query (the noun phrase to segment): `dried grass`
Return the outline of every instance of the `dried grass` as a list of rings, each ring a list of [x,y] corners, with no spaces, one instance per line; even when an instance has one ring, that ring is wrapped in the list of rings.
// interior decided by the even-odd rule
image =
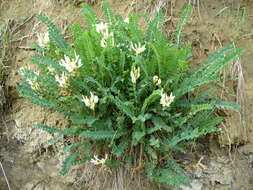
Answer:
[[[144,10],[144,12],[149,14],[149,18],[152,19],[153,19],[158,11],[161,10],[164,12],[165,17],[169,16],[169,15],[171,16],[173,12],[173,8],[174,2],[175,0],[143,0],[141,4],[141,7],[145,7]]]
[[[10,28],[11,22],[9,19],[4,25],[0,26],[0,45],[1,43],[0,50],[0,115],[2,115],[4,104],[6,103],[4,87],[4,79],[6,67],[8,61],[8,57],[10,54],[10,50],[11,48],[8,39],[8,37],[10,33]]]
[[[92,164],[88,163],[83,165],[83,167],[78,169],[78,176],[75,181],[74,186],[75,189],[78,190],[84,189],[89,190],[144,190],[142,189],[157,190],[157,186],[148,181],[145,176],[144,176],[139,172],[133,173],[132,170],[121,167],[113,169],[112,168],[112,172],[109,172],[95,166]]]
[[[80,5],[82,3],[86,3],[90,5],[94,5],[98,3],[99,2],[101,1],[98,0],[50,0],[53,2],[60,3],[62,5],[69,4],[76,5]]]
[[[222,74],[223,78],[223,85],[224,89],[221,94],[222,98],[226,98],[225,99],[229,98],[230,99],[227,95],[230,93],[235,94],[234,98],[231,100],[234,101],[240,105],[240,110],[237,110],[232,112],[228,110],[223,110],[226,114],[231,116],[227,117],[225,121],[222,123],[222,127],[224,131],[224,134],[220,136],[220,144],[221,146],[228,145],[229,149],[229,155],[232,150],[232,146],[244,143],[248,141],[248,130],[246,114],[245,108],[246,106],[245,96],[245,92],[244,88],[245,84],[242,65],[241,63],[241,59],[239,57],[237,60],[233,62],[231,66],[227,69],[224,70]],[[229,89],[224,87],[226,87],[226,86],[230,87]],[[223,91],[226,90],[226,92]]]
[[[2,171],[4,175],[5,180],[8,188],[8,190],[12,190],[11,189],[8,178],[7,177],[3,166],[1,162],[0,161],[0,166]]]
[[[245,140],[247,140],[248,128],[247,130],[246,121],[247,121],[245,109],[245,84],[241,60],[239,57],[231,66],[230,69],[230,73],[232,78],[237,80],[236,89],[236,104],[237,102],[240,106],[240,110],[237,112],[239,116],[240,120],[240,125],[242,128],[243,135],[245,138]]]
[[[202,19],[200,9],[200,0],[188,0],[188,3],[192,3],[190,4],[197,6],[197,11],[200,19]]]

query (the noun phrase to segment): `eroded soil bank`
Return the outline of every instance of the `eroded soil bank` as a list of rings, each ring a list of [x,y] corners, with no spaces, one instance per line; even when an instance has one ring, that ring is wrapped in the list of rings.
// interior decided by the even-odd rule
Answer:
[[[13,33],[10,40],[13,47],[7,73],[5,87],[8,93],[7,97],[9,104],[5,114],[5,119],[0,125],[0,159],[11,187],[14,190],[40,190],[99,189],[113,189],[117,190],[124,189],[144,189],[158,189],[144,180],[126,173],[120,169],[111,175],[102,173],[93,166],[87,165],[74,168],[68,176],[63,178],[58,176],[58,171],[61,155],[54,149],[47,149],[47,142],[50,137],[45,133],[40,133],[30,127],[34,123],[43,123],[60,127],[64,127],[65,123],[63,118],[54,112],[33,105],[29,101],[19,97],[15,88],[20,78],[16,71],[23,67],[35,67],[28,62],[30,57],[34,52],[28,47],[36,42],[36,32],[45,31],[45,27],[35,19],[34,15],[42,12],[50,17],[67,38],[72,38],[69,28],[73,22],[83,22],[81,8],[71,3],[54,0],[12,0],[10,1],[2,1],[1,8],[0,22],[2,26],[9,22]],[[189,186],[182,186],[182,190],[253,190],[253,104],[253,66],[251,62],[253,58],[253,3],[249,0],[227,1],[213,0],[199,1],[193,1],[194,9],[190,19],[185,29],[184,40],[193,46],[193,64],[200,64],[213,52],[222,46],[233,43],[246,51],[235,66],[237,72],[237,76],[241,83],[238,84],[238,80],[226,79],[226,92],[234,93],[238,96],[226,97],[241,103],[244,112],[238,113],[227,113],[227,121],[222,127],[224,132],[218,135],[212,135],[200,140],[203,145],[189,153],[179,156],[179,160],[185,165],[185,169],[192,175],[193,181]],[[130,1],[110,0],[113,10],[126,16],[130,11],[143,12],[152,16],[155,8],[162,8],[166,13],[166,31],[170,37],[173,32],[186,2],[185,0],[163,0],[150,2],[144,1]],[[7,190],[8,188],[2,171],[0,169],[0,190]],[[100,3],[93,6],[100,15],[101,12]],[[242,75],[245,80],[244,87]]]

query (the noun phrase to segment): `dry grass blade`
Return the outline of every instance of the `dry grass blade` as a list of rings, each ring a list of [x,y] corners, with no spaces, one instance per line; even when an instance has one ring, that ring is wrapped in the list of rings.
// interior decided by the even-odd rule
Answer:
[[[115,190],[122,190],[126,189],[124,187],[124,175],[123,170],[122,168],[118,168],[116,172],[115,178],[113,182],[113,186],[112,189]]]
[[[197,5],[197,9],[198,13],[200,19],[202,19],[200,11],[200,0],[190,0],[187,2],[193,5]]]
[[[2,27],[1,25],[0,34],[0,45],[1,43],[0,50],[0,115],[2,115],[1,112],[3,112],[3,107],[6,102],[5,96],[4,83],[4,79],[5,73],[7,66],[6,66],[10,56],[11,49],[11,45],[9,41],[9,37],[11,32],[11,27],[12,27],[14,23],[13,20],[8,20]]]
[[[161,10],[163,10],[165,17],[168,16],[169,8],[170,6],[170,16],[172,15],[173,9],[174,0],[157,0],[153,1],[150,1],[146,2],[144,6],[145,8],[145,12],[150,14],[150,19],[153,19],[156,15],[157,12]],[[165,20],[167,20],[166,18]]]
[[[11,188],[8,180],[4,169],[2,163],[0,161],[0,164],[2,171],[4,175],[5,180],[7,184],[9,190],[11,190]]]
[[[244,85],[245,83],[244,78],[243,71],[241,63],[241,59],[238,58],[231,66],[230,69],[230,71],[232,78],[236,78],[237,79],[236,92],[236,101],[241,107],[240,111],[238,112],[240,120],[240,123],[243,128],[244,135],[246,138],[247,139],[248,130],[247,129],[246,123],[245,104],[245,94]]]
[[[151,12],[151,18],[154,18],[157,12],[158,12],[166,7],[167,7],[167,5],[168,1],[166,0],[159,0],[155,5],[152,11]],[[166,12],[165,10],[165,14],[166,16]]]
[[[230,70],[224,69],[222,74],[223,78],[223,87],[225,87],[228,83],[231,87],[232,91],[229,90],[229,94],[230,93],[235,94],[235,99],[236,103],[240,105],[240,109],[238,110],[234,110],[234,112],[233,113],[225,110],[223,110],[225,114],[230,115],[230,113],[234,116],[230,117],[229,117],[224,120],[226,121],[221,123],[224,133],[222,136],[221,134],[220,143],[222,145],[228,145],[229,149],[229,156],[231,161],[233,160],[231,154],[232,149],[232,145],[243,143],[248,141],[248,127],[246,123],[247,121],[245,108],[246,104],[245,99],[245,94],[244,87],[245,83],[244,79],[243,70],[240,58],[238,58],[238,59],[234,61],[230,67],[228,69]],[[224,92],[223,90],[220,95],[220,96],[224,96]],[[224,99],[225,98],[230,98],[225,95]],[[225,93],[226,95],[228,92],[227,90]],[[234,124],[236,120],[237,124]],[[225,90],[226,88],[222,89]]]
[[[22,29],[22,27],[33,19],[35,15],[31,15],[30,17],[24,20],[24,22],[19,25],[14,29],[12,30],[11,34],[14,34],[21,29]]]
[[[132,170],[124,168],[125,167],[120,167],[114,170],[112,170],[112,173],[100,169],[94,165],[89,163],[87,163],[82,166],[82,167],[78,169],[78,173],[79,173],[74,184],[75,189],[82,190],[84,186],[86,190],[102,189],[119,190],[137,190],[148,189],[152,187],[151,189],[155,189],[156,186],[145,179],[141,174],[141,172],[136,172],[133,174]]]
[[[16,34],[25,27],[28,23],[32,21],[35,15],[31,15],[31,16],[24,20],[22,23],[18,24],[12,19],[8,19],[0,28],[0,44],[1,42],[0,51],[0,115],[2,111],[3,113],[3,108],[7,101],[6,98],[7,97],[6,93],[7,93],[4,86],[6,71],[11,60],[13,58],[12,53],[13,55],[13,49],[17,47],[13,44],[16,42],[20,42],[27,38],[29,38],[35,34],[33,33],[29,35],[23,36],[17,39],[12,39],[15,34]],[[32,50],[34,50],[21,46],[23,47],[18,47],[19,49]],[[0,7],[4,5],[2,1],[2,5],[0,1]]]

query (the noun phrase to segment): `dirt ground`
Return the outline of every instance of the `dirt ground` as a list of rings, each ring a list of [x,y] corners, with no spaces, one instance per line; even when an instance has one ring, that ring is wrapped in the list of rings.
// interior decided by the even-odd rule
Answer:
[[[57,175],[61,155],[55,150],[47,150],[47,142],[50,136],[31,129],[31,125],[35,123],[43,123],[60,127],[65,125],[64,118],[53,112],[34,105],[27,100],[19,97],[15,88],[20,79],[17,71],[23,67],[35,67],[29,63],[29,59],[35,52],[28,47],[36,42],[36,33],[46,29],[34,16],[42,12],[49,16],[67,38],[71,38],[70,27],[73,22],[83,22],[82,9],[70,0],[2,0],[0,8],[0,26],[8,25],[13,32],[9,39],[12,49],[8,64],[5,86],[8,103],[5,110],[5,119],[0,125],[0,160],[6,174],[6,179],[0,168],[0,190],[8,190],[7,179],[12,190],[63,190],[87,189],[142,190],[155,190],[159,188],[147,182],[139,176],[132,176],[121,169],[117,170],[110,176],[100,173],[93,166],[87,165],[74,168],[68,176],[63,178]],[[241,104],[241,112],[228,112],[226,122],[222,125],[223,133],[209,136],[199,140],[203,144],[195,150],[179,157],[186,169],[190,173],[193,180],[191,184],[182,186],[181,190],[253,190],[253,63],[253,0],[248,0],[189,0],[193,3],[194,8],[185,30],[184,37],[186,43],[190,43],[193,48],[193,57],[191,61],[195,64],[200,64],[213,52],[223,46],[231,44],[244,49],[244,54],[231,68],[226,70],[225,90],[224,94],[235,94],[235,96],[224,96],[224,98],[236,101]],[[165,31],[169,36],[174,32],[184,6],[188,0],[157,0],[152,1],[146,0],[110,0],[114,12],[127,16],[129,12],[134,11],[152,16],[157,8],[163,9],[166,14],[166,26]],[[101,6],[99,2],[93,6],[99,15],[101,14]]]

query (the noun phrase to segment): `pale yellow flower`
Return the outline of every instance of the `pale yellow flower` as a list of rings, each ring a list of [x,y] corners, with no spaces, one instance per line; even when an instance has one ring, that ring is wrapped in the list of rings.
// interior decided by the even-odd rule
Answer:
[[[57,71],[51,66],[46,67],[48,68],[49,72],[54,73]]]
[[[161,84],[161,80],[156,74],[153,78],[153,83],[158,86]]]
[[[68,80],[68,75],[66,73],[62,73],[61,76],[57,75],[55,75],[55,79],[59,84],[59,86],[63,88],[66,87]]]
[[[64,59],[61,59],[59,63],[61,66],[65,67],[66,70],[70,73],[71,73],[82,66],[81,60],[77,54],[76,53],[75,51],[75,57],[74,59],[70,59],[67,55],[64,55]]]
[[[94,25],[96,26],[96,30],[97,32],[102,34],[105,39],[106,39],[114,34],[110,33],[109,32],[108,24],[107,23],[99,22],[101,23]]]
[[[97,32],[101,34],[102,34],[102,39],[100,43],[101,47],[105,48],[107,45],[107,44],[106,40],[111,37],[112,37],[112,44],[110,45],[114,46],[114,34],[111,32],[109,32],[108,24],[106,23],[100,22],[100,23],[95,25],[96,29]]]
[[[97,104],[99,100],[98,96],[94,95],[91,91],[90,93],[91,95],[90,97],[84,96],[86,97],[82,96],[82,100],[81,101],[85,103],[86,106],[92,110],[96,109],[95,108],[96,103]]]
[[[129,24],[129,18],[128,17],[124,19],[124,22]]]
[[[89,161],[95,165],[99,165],[103,167],[105,167],[105,163],[108,157],[107,153],[105,156],[105,158],[103,158],[99,159],[95,154],[94,159],[92,159]]]
[[[96,29],[97,32],[102,34],[107,33],[108,33],[108,24],[103,22],[99,22],[101,23],[95,25]]]
[[[38,45],[44,48],[46,48],[48,45],[50,41],[49,37],[49,33],[47,32],[43,33],[38,33],[37,35],[37,39]]]
[[[165,109],[170,106],[170,105],[174,100],[175,96],[173,96],[172,92],[169,97],[166,93],[161,92],[161,96],[160,103],[163,107],[163,109]]]
[[[135,68],[137,67],[133,67],[131,73],[130,71],[131,81],[134,83],[138,82],[137,81],[140,76],[140,68],[139,67]]]
[[[131,47],[135,52],[136,55],[138,55],[145,51],[146,47],[145,49],[145,45],[142,46],[140,43],[136,44],[131,43]]]
[[[38,78],[40,73],[37,71],[35,71],[34,74],[36,75],[35,78],[26,79],[26,80],[33,90],[38,91],[40,89],[39,84],[37,81],[37,76]],[[25,76],[25,69],[23,68],[22,67],[19,71],[22,76]],[[29,68],[28,68],[29,70],[31,69]]]

